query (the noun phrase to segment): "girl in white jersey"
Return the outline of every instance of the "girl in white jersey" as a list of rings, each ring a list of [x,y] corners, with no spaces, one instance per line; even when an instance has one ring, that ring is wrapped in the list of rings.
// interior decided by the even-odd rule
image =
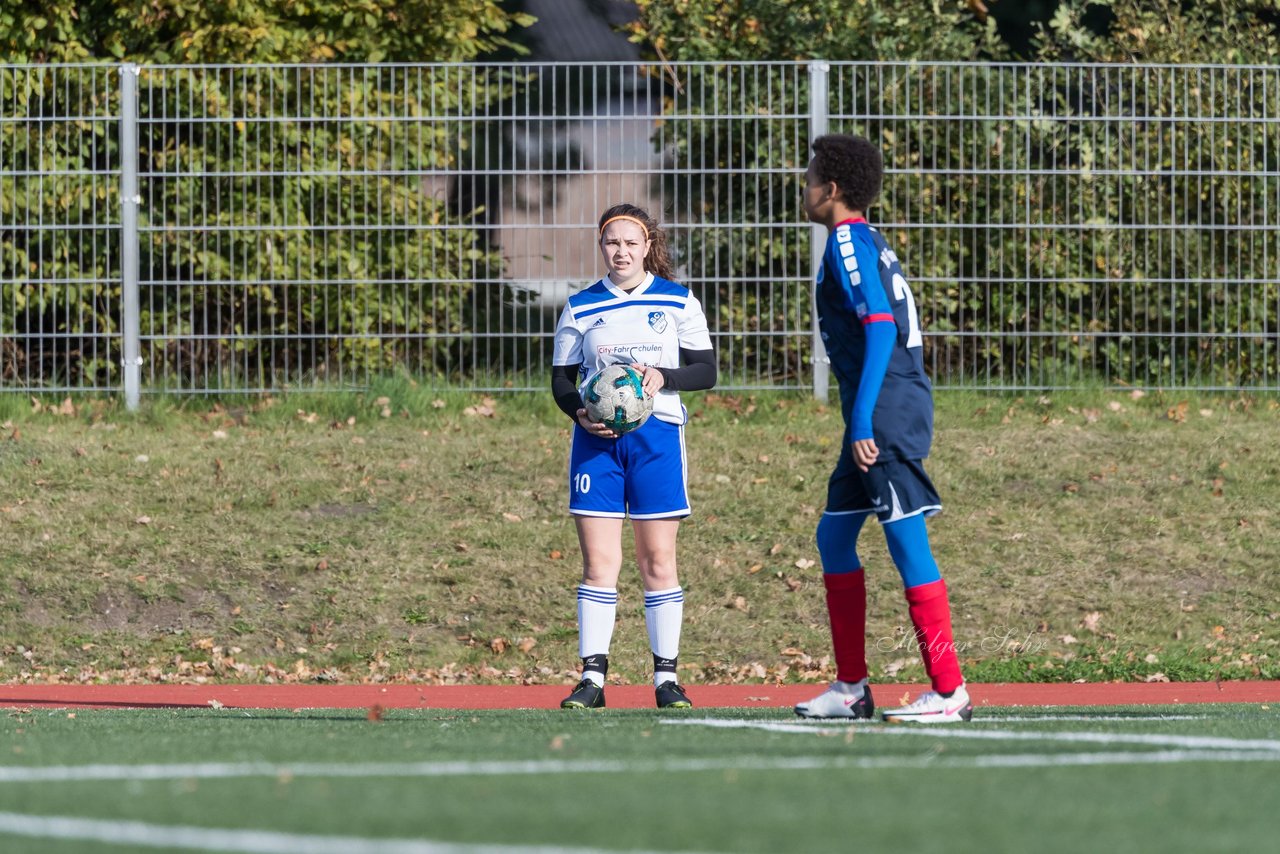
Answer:
[[[604,684],[617,607],[617,582],[622,568],[622,526],[630,516],[644,591],[646,622],[654,663],[655,698],[658,708],[688,708],[692,706],[676,675],[684,596],[677,577],[676,542],[680,518],[689,515],[683,434],[686,416],[678,391],[710,389],[716,381],[716,359],[700,302],[686,288],[672,281],[673,271],[665,236],[648,212],[631,204],[610,207],[599,219],[597,240],[608,275],[569,298],[555,331],[552,386],[557,405],[575,422],[569,470],[570,513],[574,516],[583,556],[583,571],[577,601],[582,678],[561,708],[604,708]],[[639,429],[620,435],[587,417],[580,394],[580,383],[601,367],[621,362],[642,371],[644,390],[655,397],[654,414]]]

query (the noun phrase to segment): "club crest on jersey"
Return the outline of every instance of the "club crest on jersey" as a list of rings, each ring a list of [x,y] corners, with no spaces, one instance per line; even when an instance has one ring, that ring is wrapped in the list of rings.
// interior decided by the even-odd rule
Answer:
[[[654,331],[660,334],[667,328],[667,321],[665,312],[661,311],[653,311],[648,314],[648,323]]]

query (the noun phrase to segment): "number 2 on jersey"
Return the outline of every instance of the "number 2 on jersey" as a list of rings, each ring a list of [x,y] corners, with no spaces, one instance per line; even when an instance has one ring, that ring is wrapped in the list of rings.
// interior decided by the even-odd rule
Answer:
[[[900,274],[895,272],[892,277],[895,300],[905,301],[908,315],[908,332],[906,344],[907,348],[922,347],[922,337],[916,304],[912,293],[904,277]]]

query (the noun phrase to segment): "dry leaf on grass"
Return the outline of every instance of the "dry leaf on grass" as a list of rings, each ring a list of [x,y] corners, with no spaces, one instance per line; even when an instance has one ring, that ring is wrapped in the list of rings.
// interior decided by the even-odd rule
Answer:
[[[496,400],[487,396],[478,405],[466,407],[463,411],[464,415],[472,417],[484,417],[491,418],[496,415]]]

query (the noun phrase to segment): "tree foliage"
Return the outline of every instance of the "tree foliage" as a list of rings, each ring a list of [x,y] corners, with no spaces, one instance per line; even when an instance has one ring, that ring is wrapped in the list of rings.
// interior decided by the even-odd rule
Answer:
[[[906,0],[892,3],[873,0],[694,0],[678,3],[661,0],[638,0],[640,18],[632,27],[633,37],[662,57],[674,61],[775,60],[973,59],[1008,55],[996,36],[995,22],[977,0]]]
[[[351,62],[456,62],[470,60],[501,47],[516,49],[506,35],[515,27],[530,25],[532,17],[507,13],[499,0],[222,0],[151,0],[143,4],[126,0],[19,0],[0,13],[0,50],[9,62],[78,62],[110,59],[152,63],[273,63],[338,61]]]
[[[1280,54],[1280,41],[1277,37],[1275,3],[1262,0],[1198,0],[1191,2],[1171,0],[1061,0],[1047,26],[1041,27],[1037,45],[1038,58],[1049,61],[1150,62],[1170,63],[1269,64]],[[1085,24],[1086,16],[1099,9],[1106,9],[1108,22],[1102,32]]]

